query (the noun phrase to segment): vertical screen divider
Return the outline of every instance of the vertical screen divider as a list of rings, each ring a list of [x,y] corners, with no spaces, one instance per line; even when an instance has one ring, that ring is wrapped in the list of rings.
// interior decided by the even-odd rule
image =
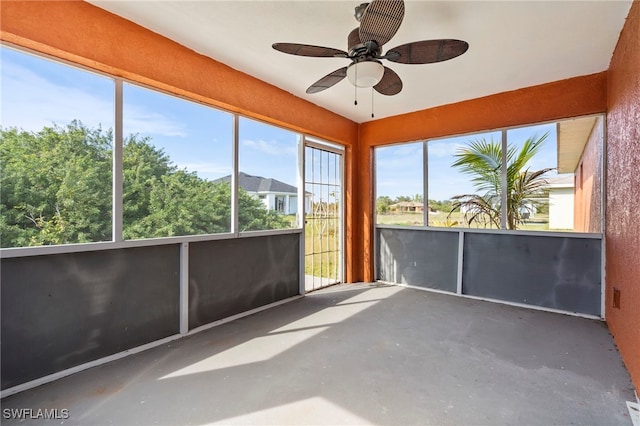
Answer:
[[[465,234],[463,230],[459,231],[458,248],[457,276],[456,294],[461,295],[463,294],[463,270],[464,263],[463,265],[464,259],[464,236]]]
[[[423,226],[429,226],[429,205],[428,176],[428,142],[423,140]]]
[[[185,242],[181,244],[180,255],[180,278],[179,282],[180,288],[180,306],[179,308],[180,334],[186,334],[189,330],[189,242]]]
[[[123,81],[120,79],[115,79],[114,102],[114,144],[112,152],[112,174],[112,241],[118,242],[123,241],[123,190],[124,192],[123,183]]]
[[[238,237],[240,232],[239,227],[239,191],[238,187],[239,183],[239,169],[238,171],[239,163],[239,118],[238,114],[233,114],[233,124],[232,137],[233,141],[232,146],[232,171],[230,183],[231,187],[231,233],[233,233],[235,237]]]
[[[299,294],[304,295],[306,291],[305,280],[305,235],[306,229],[305,225],[306,207],[305,169],[305,137],[301,133],[298,138],[298,169],[297,178],[298,198],[297,203],[298,215],[297,226],[303,229],[303,231],[300,236],[300,254],[299,259],[300,263],[299,286]]]
[[[507,131],[502,129],[501,136],[502,165],[501,170],[502,171],[501,178],[501,229],[507,229],[507,219]]]

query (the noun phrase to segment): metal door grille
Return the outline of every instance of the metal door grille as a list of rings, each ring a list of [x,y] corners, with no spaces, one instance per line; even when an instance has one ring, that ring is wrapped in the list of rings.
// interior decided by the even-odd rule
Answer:
[[[343,207],[342,198],[342,154],[321,149],[314,146],[305,146],[305,290],[310,291],[337,283],[342,282],[342,211]]]

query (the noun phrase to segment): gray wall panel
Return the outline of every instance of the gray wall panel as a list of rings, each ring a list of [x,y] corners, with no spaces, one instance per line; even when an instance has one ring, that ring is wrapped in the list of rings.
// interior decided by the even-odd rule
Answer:
[[[387,281],[452,292],[456,292],[457,282],[458,240],[458,233],[452,232],[421,230],[389,229],[379,228],[377,238],[377,266],[378,279]]]
[[[1,346],[2,390],[10,387],[56,372],[175,334],[179,331],[179,245],[160,246],[2,259],[1,264]]]
[[[464,248],[463,283],[463,293],[476,296],[534,305],[567,311],[601,316],[601,240],[596,238],[587,238],[470,233],[466,233]]]
[[[189,250],[189,328],[192,329],[205,324],[299,294],[300,254],[300,233],[288,234],[214,241],[191,243]]]

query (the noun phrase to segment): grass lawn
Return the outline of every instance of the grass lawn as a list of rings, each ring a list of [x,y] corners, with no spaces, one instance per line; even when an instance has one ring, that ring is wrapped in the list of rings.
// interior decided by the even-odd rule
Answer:
[[[305,274],[328,278],[338,278],[339,268],[340,264],[339,260],[340,252],[340,239],[339,219],[335,218],[329,219],[306,216],[305,235]]]
[[[305,230],[305,274],[328,278],[338,278],[339,268],[340,243],[339,222],[337,218],[329,220],[307,216]],[[388,225],[423,226],[423,213],[403,213],[401,214],[391,214],[377,215],[377,223]],[[437,227],[468,228],[468,226],[464,226],[464,221],[461,213],[454,213],[448,218],[448,213],[436,212],[429,215],[430,226]],[[548,223],[548,215],[539,214],[518,228],[520,230],[549,230]],[[480,227],[472,226],[476,229]]]
[[[476,225],[466,226],[462,213],[456,212],[449,216],[448,213],[440,212],[429,213],[429,226],[436,227],[469,228],[476,229],[486,227]],[[423,226],[423,213],[418,213],[382,214],[377,214],[377,224],[392,225],[419,226]],[[548,223],[548,215],[539,214],[519,226],[518,230],[549,230]],[[487,229],[498,229],[495,227],[487,227]]]
[[[305,229],[305,274],[328,278],[338,278],[339,268],[339,252],[340,248],[339,233],[339,222],[337,218],[317,218],[308,214],[305,218],[306,222]],[[291,227],[296,227],[296,215],[286,215],[284,217]]]

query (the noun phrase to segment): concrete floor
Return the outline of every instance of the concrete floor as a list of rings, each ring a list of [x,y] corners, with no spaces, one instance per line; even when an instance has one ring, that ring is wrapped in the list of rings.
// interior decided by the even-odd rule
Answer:
[[[71,418],[50,423],[69,425],[91,425],[298,424],[553,425],[575,424],[594,425],[632,425],[624,401],[634,399],[631,381],[604,323],[584,319],[397,287],[366,284],[331,287],[278,307],[216,327],[181,340],[3,399],[1,408],[68,409]],[[30,424],[4,419],[3,424]]]
[[[339,282],[337,279],[332,278],[328,278],[310,275],[306,274],[305,277],[305,292],[309,292],[325,287],[333,285]]]

